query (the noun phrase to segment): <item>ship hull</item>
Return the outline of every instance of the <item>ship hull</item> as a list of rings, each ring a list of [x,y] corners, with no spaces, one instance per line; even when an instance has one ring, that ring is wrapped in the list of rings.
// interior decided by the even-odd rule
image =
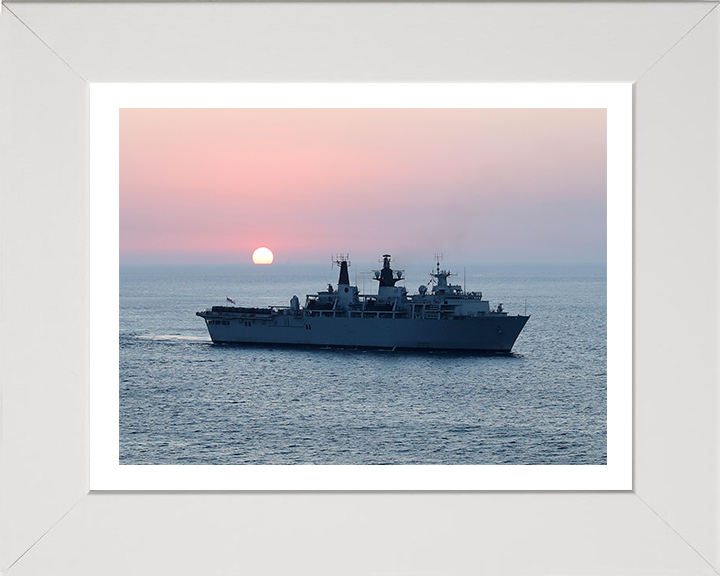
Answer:
[[[324,346],[443,350],[457,350],[508,353],[528,320],[529,316],[516,316],[496,315],[439,319],[391,318],[369,318],[331,317],[282,314],[273,315],[266,318],[233,318],[226,315],[217,316],[206,313],[197,313],[205,317],[211,340],[216,343]]]

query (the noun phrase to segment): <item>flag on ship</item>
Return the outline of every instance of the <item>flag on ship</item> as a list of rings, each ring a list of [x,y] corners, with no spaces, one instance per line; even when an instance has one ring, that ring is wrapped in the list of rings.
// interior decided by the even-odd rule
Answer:
[[[226,300],[232,304],[234,305],[236,304],[234,300],[228,297],[226,297]]]

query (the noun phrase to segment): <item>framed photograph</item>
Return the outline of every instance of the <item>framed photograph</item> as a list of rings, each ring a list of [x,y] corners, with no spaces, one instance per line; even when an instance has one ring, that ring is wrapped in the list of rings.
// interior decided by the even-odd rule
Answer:
[[[91,87],[91,489],[474,489],[631,489],[631,123],[631,85],[382,84],[104,85]],[[464,255],[471,286],[482,281],[506,296],[492,305],[479,290],[469,290],[466,266],[460,283],[432,246]],[[329,247],[339,242],[372,272],[357,273],[348,255],[334,257],[341,278],[328,276]],[[514,283],[535,294],[537,327],[524,328],[530,317]],[[389,243],[405,250],[394,257],[381,248]],[[213,305],[198,305],[217,289]]]
[[[5,4],[0,14],[0,71],[7,96],[2,103],[3,488],[0,567],[9,574],[207,572],[457,574],[480,570],[488,573],[716,574],[720,558],[717,526],[716,294],[717,64],[718,25],[716,3],[608,4]],[[582,476],[585,465],[473,462],[469,467],[413,462],[409,466],[369,466],[370,475],[343,473],[353,464],[262,462],[242,478],[232,471],[243,466],[161,464],[152,460],[122,464],[121,398],[104,397],[96,386],[109,372],[117,387],[118,334],[122,334],[115,303],[122,284],[118,272],[122,228],[114,228],[118,187],[95,186],[116,177],[111,166],[98,171],[94,158],[122,144],[122,111],[149,109],[338,110],[608,109],[608,462],[586,466],[619,474],[599,479]],[[560,91],[590,87],[625,91],[621,114],[630,115],[626,95],[632,84],[633,189],[613,186],[613,158],[627,157],[627,140],[612,140],[613,104],[538,101],[548,82]],[[632,358],[632,400],[628,383],[612,388],[613,341],[619,343],[616,358]],[[456,296],[469,296],[479,288],[487,301],[503,302],[482,287],[463,283]],[[342,283],[322,278],[315,295],[330,298]],[[185,473],[210,467],[215,483]],[[246,294],[214,294],[204,307]],[[99,130],[96,118],[109,117],[113,131]],[[133,147],[149,153],[153,133]],[[127,116],[149,131],[152,120]],[[531,485],[529,472],[551,474]],[[526,316],[511,299],[507,313]],[[359,542],[367,553],[349,563]],[[422,295],[413,282],[406,300]],[[206,92],[194,102],[192,83]],[[166,476],[153,485],[155,471],[166,469]],[[411,257],[395,268],[412,271]],[[632,264],[632,302],[626,286]],[[112,301],[108,316],[94,313]],[[253,238],[251,249],[271,243]],[[370,255],[357,255],[370,271]],[[372,469],[400,470],[399,477]],[[487,471],[483,485],[474,469]],[[627,244],[632,212],[632,248]],[[612,189],[622,210],[614,210]]]

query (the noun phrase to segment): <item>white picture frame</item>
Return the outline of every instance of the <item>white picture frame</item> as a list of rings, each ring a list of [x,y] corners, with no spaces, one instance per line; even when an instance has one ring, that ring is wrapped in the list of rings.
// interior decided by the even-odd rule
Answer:
[[[720,15],[716,2],[508,4],[37,4],[17,2],[4,5],[0,17],[0,118],[1,230],[2,448],[0,570],[12,574],[182,573],[421,574],[716,574],[720,566],[717,400],[717,288],[718,96]],[[88,82],[279,81],[466,81],[635,82],[634,482],[632,492],[543,493],[467,492],[443,493],[146,493],[88,492]]]

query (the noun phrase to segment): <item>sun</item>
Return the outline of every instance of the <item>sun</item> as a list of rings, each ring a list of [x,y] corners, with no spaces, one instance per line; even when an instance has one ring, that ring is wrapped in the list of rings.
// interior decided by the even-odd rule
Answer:
[[[252,256],[253,263],[258,264],[272,264],[274,257],[273,252],[269,248],[265,247],[258,247],[254,252]]]

